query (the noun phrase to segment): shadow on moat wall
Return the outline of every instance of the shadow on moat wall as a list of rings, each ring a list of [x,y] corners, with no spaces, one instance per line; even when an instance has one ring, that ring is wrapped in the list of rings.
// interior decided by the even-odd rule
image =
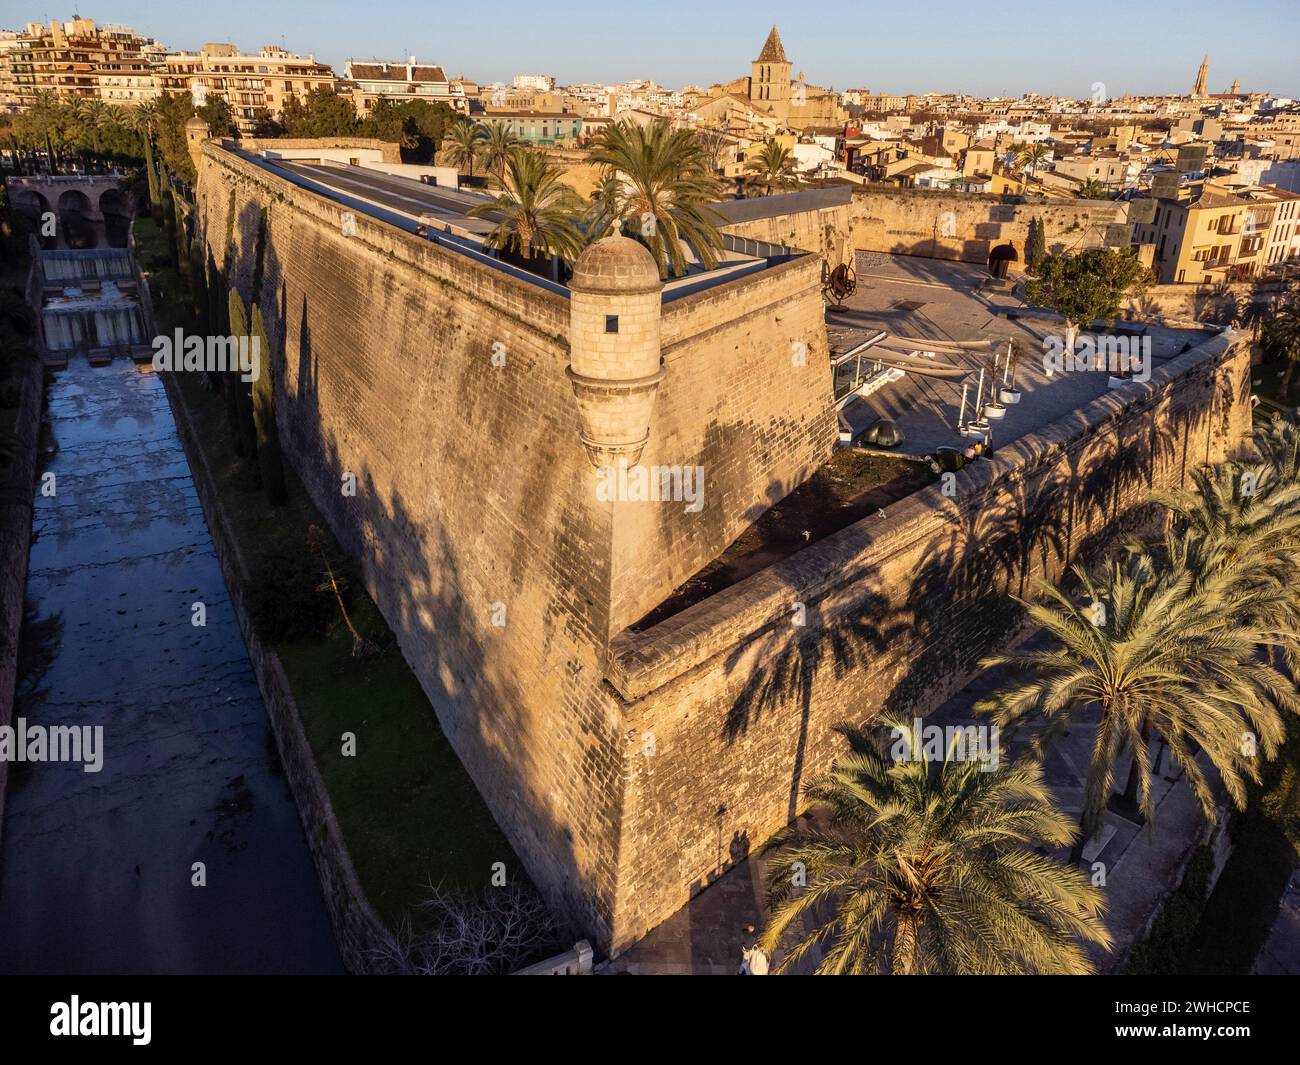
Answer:
[[[1033,595],[1031,576],[1060,578],[1070,559],[1092,560],[1115,545],[1125,534],[1159,519],[1159,512],[1142,500],[1161,470],[1165,479],[1181,484],[1198,461],[1194,434],[1213,415],[1208,405],[1183,404],[1167,411],[1147,429],[1140,418],[1110,424],[1124,435],[1094,436],[1088,447],[1069,452],[1065,470],[991,485],[988,503],[944,501],[940,512],[944,525],[905,589],[883,591],[881,574],[873,566],[859,572],[818,601],[804,603],[806,626],[777,623],[731,650],[723,664],[728,677],[750,660],[762,663],[749,674],[725,712],[720,731],[729,746],[769,716],[786,709],[798,714],[787,801],[787,821],[796,818],[807,781],[809,732],[818,688],[858,670],[872,670],[880,688],[865,719],[905,713],[934,702],[936,680],[971,677],[980,660],[1023,630],[1024,610],[1014,599]],[[840,719],[862,724],[862,709],[844,707]],[[698,885],[702,889],[736,863],[726,860],[720,869]],[[814,772],[824,771],[833,752],[822,751]],[[791,603],[801,598],[801,590],[791,583]]]
[[[603,903],[580,889],[590,872],[580,871],[570,826],[556,819],[533,752],[545,750],[546,738],[514,711],[531,703],[484,633],[483,618],[469,608],[462,551],[443,527],[418,517],[398,492],[381,493],[369,462],[343,458],[339,441],[324,425],[320,394],[321,356],[312,322],[323,320],[309,288],[292,294],[280,260],[273,204],[258,268],[253,234],[257,233],[262,210],[249,201],[235,223],[225,273],[247,301],[255,272],[264,278],[260,299],[270,349],[278,427],[284,456],[345,553],[355,562],[369,594],[379,609],[437,716],[428,724],[443,734],[486,802],[484,812],[494,820],[515,853],[500,856],[515,873],[527,876],[517,855],[531,855],[560,876],[536,882],[558,920],[589,933],[612,924]],[[345,473],[355,478],[355,496],[344,496],[341,490]],[[385,544],[419,544],[419,549],[385,551]],[[289,391],[286,369],[294,366],[294,391]],[[510,564],[521,565],[527,552],[516,552]],[[289,321],[297,322],[297,336],[291,344]],[[487,866],[481,872],[485,888],[493,871]]]

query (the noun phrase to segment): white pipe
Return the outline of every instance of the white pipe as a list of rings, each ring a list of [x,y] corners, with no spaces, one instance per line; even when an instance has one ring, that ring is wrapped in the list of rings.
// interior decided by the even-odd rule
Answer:
[[[961,401],[959,413],[958,426],[958,432],[964,432],[964,420],[968,393],[969,383],[964,381],[962,387]]]

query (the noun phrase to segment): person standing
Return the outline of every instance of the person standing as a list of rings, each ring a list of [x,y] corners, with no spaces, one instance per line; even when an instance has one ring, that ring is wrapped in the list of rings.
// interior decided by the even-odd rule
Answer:
[[[742,945],[742,959],[737,975],[769,975],[769,961],[768,957],[761,947],[753,938],[757,931],[752,924],[745,927],[746,941],[753,945],[747,946]]]

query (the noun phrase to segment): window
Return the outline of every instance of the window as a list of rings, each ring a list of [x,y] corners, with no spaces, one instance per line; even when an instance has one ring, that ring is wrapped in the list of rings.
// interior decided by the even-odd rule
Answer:
[[[605,315],[605,332],[608,334],[615,334],[619,332],[619,319],[617,315]]]

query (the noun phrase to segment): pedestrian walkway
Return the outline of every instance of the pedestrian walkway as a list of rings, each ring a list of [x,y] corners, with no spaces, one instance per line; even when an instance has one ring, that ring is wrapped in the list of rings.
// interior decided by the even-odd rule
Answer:
[[[1278,913],[1268,937],[1255,962],[1252,972],[1257,975],[1300,975],[1300,869],[1292,877],[1280,902]]]

